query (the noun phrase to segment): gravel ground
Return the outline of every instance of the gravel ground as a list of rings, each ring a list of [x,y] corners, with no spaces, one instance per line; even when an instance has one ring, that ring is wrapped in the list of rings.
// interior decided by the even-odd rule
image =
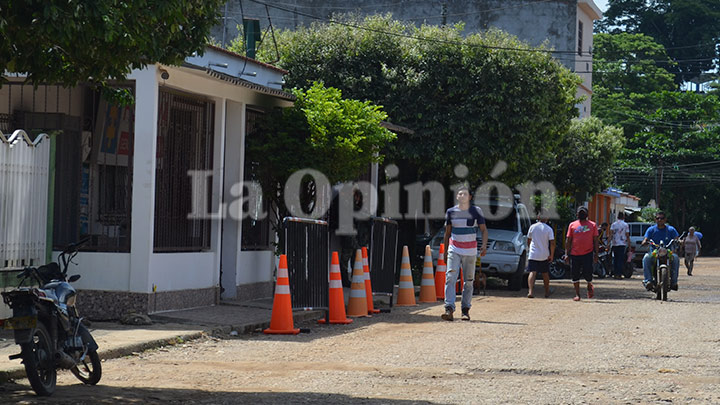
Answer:
[[[357,319],[350,325],[317,326],[309,323],[298,326],[312,328],[310,333],[293,336],[268,336],[260,334],[211,337],[104,362],[103,378],[98,387],[80,386],[71,374],[63,372],[59,377],[58,389],[52,398],[36,398],[24,380],[0,386],[2,400],[17,403],[184,403],[192,404],[277,403],[417,404],[521,403],[552,404],[720,403],[720,259],[700,257],[692,278],[681,267],[680,292],[671,292],[669,302],[656,301],[641,288],[639,271],[629,280],[598,279],[595,298],[572,302],[573,290],[569,280],[552,281],[553,295],[549,298],[525,299],[526,290],[518,293],[495,288],[473,299],[472,321],[441,321],[442,304],[424,304],[411,308],[393,308],[392,313]],[[536,292],[543,293],[538,281]]]

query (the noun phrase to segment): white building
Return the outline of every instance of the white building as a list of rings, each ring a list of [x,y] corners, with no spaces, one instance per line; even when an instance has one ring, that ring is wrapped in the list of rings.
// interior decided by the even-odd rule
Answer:
[[[253,159],[246,159],[244,150],[246,135],[252,131],[256,119],[270,108],[292,106],[293,96],[281,90],[283,70],[209,45],[202,56],[188,57],[182,66],[153,65],[132,72],[123,86],[135,93],[135,106],[118,107],[101,99],[98,93],[85,86],[70,89],[41,85],[36,89],[22,83],[25,77],[10,75],[0,91],[0,129],[25,128],[29,133],[61,131],[53,137],[55,153],[54,194],[48,210],[54,250],[87,236],[91,237],[69,272],[83,276],[75,285],[81,292],[78,300],[82,314],[97,319],[113,319],[131,311],[146,313],[216,304],[221,299],[266,297],[272,295],[274,260],[267,223],[256,224],[231,218],[187,220],[193,203],[192,183],[188,170],[204,170],[212,172],[203,201],[210,212],[219,213],[219,207],[237,201],[238,189],[232,187],[251,175]]]

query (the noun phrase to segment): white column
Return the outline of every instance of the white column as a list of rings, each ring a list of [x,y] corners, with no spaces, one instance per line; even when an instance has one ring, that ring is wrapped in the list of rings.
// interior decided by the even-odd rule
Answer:
[[[135,130],[134,141],[132,203],[130,268],[128,284],[128,291],[147,293],[151,292],[150,277],[150,265],[153,252],[154,218],[154,206],[158,112],[159,92],[158,88],[157,69],[154,64],[142,70],[134,70],[128,78],[135,80]]]
[[[224,170],[224,203],[228,206],[238,198],[231,195],[231,189],[233,185],[241,183],[244,175],[245,113],[245,105],[237,102],[228,101],[226,107]],[[221,296],[224,299],[231,299],[237,296],[238,275],[240,271],[241,239],[242,221],[235,215],[231,213],[223,219],[222,246],[222,278],[221,282],[224,290]]]

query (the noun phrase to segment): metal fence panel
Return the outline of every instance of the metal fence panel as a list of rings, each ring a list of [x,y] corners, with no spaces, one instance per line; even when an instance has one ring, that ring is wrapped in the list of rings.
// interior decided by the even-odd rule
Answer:
[[[291,217],[286,217],[283,221],[285,232],[285,253],[287,257],[292,304],[293,309],[311,310],[316,309],[329,309],[329,230],[327,221],[314,220]]]
[[[390,306],[392,306],[397,264],[398,222],[385,218],[375,217],[372,222],[370,253],[370,271],[372,288],[373,294],[390,296]]]

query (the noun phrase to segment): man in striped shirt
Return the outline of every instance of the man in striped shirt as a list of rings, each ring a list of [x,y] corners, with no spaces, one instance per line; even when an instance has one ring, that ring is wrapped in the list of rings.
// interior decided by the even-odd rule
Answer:
[[[469,311],[471,304],[476,259],[478,254],[477,250],[477,229],[482,230],[483,236],[480,256],[485,256],[488,234],[482,210],[478,207],[471,204],[471,196],[467,187],[461,186],[456,192],[457,205],[447,210],[446,215],[444,241],[446,248],[444,259],[447,264],[445,287],[445,312],[442,316],[443,320],[452,321],[455,308],[455,287],[459,270],[462,266],[464,282],[461,304],[462,312],[462,320],[470,321]]]

